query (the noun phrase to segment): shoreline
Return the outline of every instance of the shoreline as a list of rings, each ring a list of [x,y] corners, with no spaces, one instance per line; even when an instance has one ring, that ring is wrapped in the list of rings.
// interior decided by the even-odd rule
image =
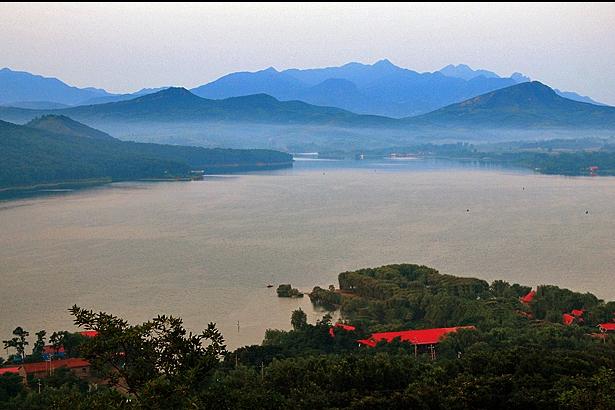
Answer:
[[[94,178],[43,183],[16,186],[0,187],[0,200],[8,200],[23,196],[35,196],[53,190],[76,190],[119,182],[189,182],[193,179],[187,175],[183,177],[167,178],[156,178],[114,179],[106,177],[102,178]],[[205,176],[219,174],[232,174],[242,172],[264,171],[288,168],[293,168],[293,161],[288,162],[274,163],[263,163],[245,164],[237,163],[216,165],[205,169],[209,171]]]
[[[8,194],[12,192],[17,193],[27,191],[42,191],[46,189],[66,189],[84,187],[100,185],[115,182],[110,178],[95,178],[91,179],[87,179],[64,181],[45,183],[41,183],[30,185],[25,185],[6,187],[0,188],[0,195],[4,194]]]

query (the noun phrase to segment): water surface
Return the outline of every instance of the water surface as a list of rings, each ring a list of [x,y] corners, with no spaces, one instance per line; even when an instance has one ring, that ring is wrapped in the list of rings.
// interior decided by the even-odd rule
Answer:
[[[547,283],[595,293],[602,298],[615,299],[615,289],[611,286],[615,261],[615,178],[575,178],[537,175],[525,171],[430,160],[382,161],[297,161],[293,170],[207,178],[203,181],[160,183],[122,183],[50,196],[0,202],[0,336],[7,339],[14,326],[21,325],[30,331],[72,329],[67,308],[74,304],[119,314],[136,323],[161,313],[180,315],[190,329],[198,330],[215,320],[232,347],[261,342],[265,328],[289,328],[290,312],[300,306],[308,312],[312,321],[322,313],[312,311],[308,300],[280,300],[266,284],[290,283],[304,290],[332,284],[340,271],[392,263],[410,262],[429,265],[449,274],[479,277],[490,281],[499,278],[534,286]]]

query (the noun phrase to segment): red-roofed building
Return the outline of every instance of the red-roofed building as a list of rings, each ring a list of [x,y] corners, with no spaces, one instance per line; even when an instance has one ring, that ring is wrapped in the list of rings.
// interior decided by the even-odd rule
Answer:
[[[611,332],[615,331],[615,323],[601,323],[603,324],[599,324],[598,327],[602,332]]]
[[[0,376],[4,375],[5,374],[11,374],[9,373],[19,374],[19,371],[20,367],[7,367],[3,368],[0,368]]]
[[[64,367],[68,368],[77,376],[81,378],[88,378],[90,375],[90,363],[86,360],[78,358],[70,358],[68,359],[56,360],[32,363],[23,363],[20,367],[19,373],[24,377],[24,381],[30,374],[35,378],[44,378],[49,376],[57,369]]]
[[[438,328],[415,330],[411,330],[392,332],[373,333],[369,339],[358,340],[359,343],[373,348],[378,343],[383,341],[390,342],[398,338],[402,341],[412,343],[415,347],[415,354],[418,353],[418,346],[428,346],[433,359],[435,355],[434,345],[438,344],[447,334],[454,333],[461,329],[475,330],[475,326],[460,326],[458,327]]]
[[[48,360],[51,358],[64,358],[66,354],[64,347],[62,346],[56,349],[53,345],[47,345],[43,347],[42,356],[43,360]]]
[[[88,331],[82,331],[78,333],[81,335],[87,337],[95,337],[98,335],[98,331],[92,330]]]
[[[584,314],[584,310],[582,309],[573,309],[571,312],[572,315],[578,318],[582,317]]]
[[[334,327],[335,328],[339,328],[346,331],[353,331],[357,329],[354,326],[341,323],[336,323],[336,324],[332,326],[329,330],[329,333],[331,337],[335,337]]]
[[[536,291],[532,290],[529,293],[524,296],[520,298],[521,302],[527,304],[531,303],[536,295]]]
[[[573,324],[576,318],[573,315],[565,313],[562,316],[563,323],[568,326]]]
[[[60,346],[60,347],[56,349],[53,345],[44,345],[42,353],[45,354],[64,354],[65,352],[65,350],[63,346]]]

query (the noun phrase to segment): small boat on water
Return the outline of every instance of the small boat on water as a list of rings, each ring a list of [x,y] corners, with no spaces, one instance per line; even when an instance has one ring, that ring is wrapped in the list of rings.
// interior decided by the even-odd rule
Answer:
[[[268,283],[267,288],[271,288],[275,285],[272,284],[269,284]]]

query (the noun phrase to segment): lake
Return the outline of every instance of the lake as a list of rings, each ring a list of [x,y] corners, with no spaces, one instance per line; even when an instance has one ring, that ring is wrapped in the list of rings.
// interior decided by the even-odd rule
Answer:
[[[290,328],[291,310],[302,307],[312,321],[323,314],[312,309],[308,298],[293,300],[276,298],[275,288],[266,288],[267,283],[290,283],[303,291],[335,283],[339,271],[402,262],[425,264],[446,273],[492,280],[499,279],[530,285],[552,284],[597,294],[600,298],[615,299],[615,288],[610,287],[615,265],[615,178],[564,177],[539,175],[527,171],[434,160],[385,160],[371,161],[297,161],[293,169],[241,175],[207,177],[204,181],[159,183],[118,183],[85,190],[0,202],[0,337],[6,340],[15,326],[23,326],[33,335],[36,330],[74,330],[67,308],[74,304],[120,315],[135,323],[163,313],[181,316],[190,330],[200,330],[211,321],[217,322],[231,348],[261,342],[266,328]]]

